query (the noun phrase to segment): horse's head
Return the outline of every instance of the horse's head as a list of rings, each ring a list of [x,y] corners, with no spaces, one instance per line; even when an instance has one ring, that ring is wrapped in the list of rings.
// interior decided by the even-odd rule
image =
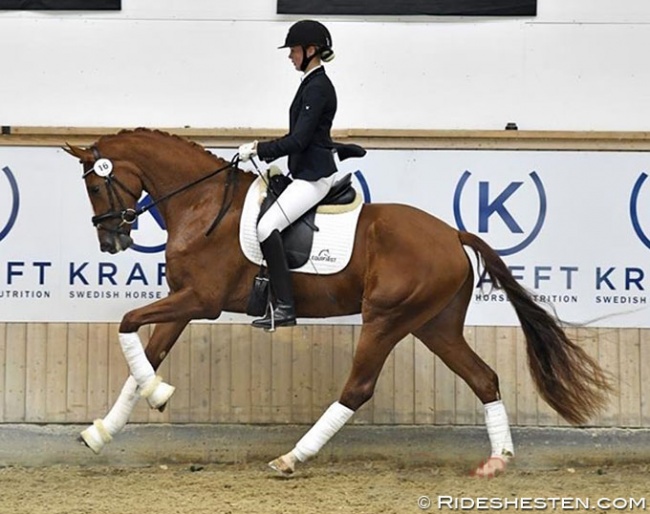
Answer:
[[[94,213],[92,221],[97,230],[101,251],[113,254],[128,248],[134,243],[130,235],[131,227],[137,218],[137,202],[143,190],[143,186],[136,166],[128,161],[112,158],[101,154],[97,146],[92,146],[88,149],[68,145],[63,148],[66,152],[79,159],[83,166],[83,178]]]

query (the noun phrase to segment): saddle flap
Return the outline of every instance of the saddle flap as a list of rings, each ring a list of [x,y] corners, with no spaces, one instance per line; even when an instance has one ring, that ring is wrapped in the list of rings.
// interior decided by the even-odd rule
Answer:
[[[304,261],[304,252],[308,252],[308,260],[301,266],[291,267],[298,273],[329,275],[337,273],[346,267],[351,257],[355,232],[363,204],[360,197],[357,193],[357,200],[348,208],[328,213],[318,213],[310,222],[304,221],[297,224],[306,234],[298,236],[299,243],[295,247],[293,242],[285,243],[285,250],[295,265]],[[260,199],[266,190],[265,180],[258,178],[250,187],[246,197],[240,225],[240,242],[243,253],[249,260],[257,265],[262,265],[263,257],[257,235],[256,223],[260,212]],[[318,226],[318,231],[314,232],[312,226]]]
[[[357,193],[352,184],[352,174],[348,173],[333,184],[328,193],[318,204],[310,209],[282,232],[282,237],[288,264],[291,269],[296,269],[305,265],[310,258],[310,250],[313,245],[314,233],[320,231],[315,222],[316,213],[319,206],[339,206],[352,205],[357,198]],[[273,174],[269,173],[266,178],[267,194],[261,204],[257,222],[277,199],[284,190],[293,180],[284,174]]]

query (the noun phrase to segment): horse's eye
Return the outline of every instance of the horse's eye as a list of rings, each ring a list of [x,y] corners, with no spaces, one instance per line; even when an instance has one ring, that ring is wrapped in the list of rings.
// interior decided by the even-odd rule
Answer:
[[[98,194],[100,191],[100,187],[96,185],[88,188],[89,192],[94,195]]]

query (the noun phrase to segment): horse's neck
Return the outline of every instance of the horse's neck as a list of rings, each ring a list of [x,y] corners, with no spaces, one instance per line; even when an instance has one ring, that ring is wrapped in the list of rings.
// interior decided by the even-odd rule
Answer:
[[[228,210],[230,214],[240,214],[246,192],[255,177],[236,168],[232,169],[229,162],[219,158],[216,159],[207,154],[190,155],[183,159],[165,159],[163,155],[155,155],[145,156],[141,163],[145,190],[150,194],[155,203],[160,201],[159,211],[163,217],[168,230],[173,231],[179,224],[184,226],[186,218],[215,217],[225,200],[229,205]],[[225,185],[230,181],[231,186]]]
[[[229,163],[220,159],[212,159],[208,155],[191,158],[185,158],[165,159],[164,155],[159,155],[153,152],[149,155],[141,156],[140,168],[143,173],[143,182],[147,191],[154,197],[161,197],[172,194],[179,189],[199,181],[202,178],[218,169],[225,169]]]
[[[176,138],[160,139],[149,133],[142,134],[136,133],[134,138],[122,146],[121,153],[139,169],[144,189],[150,195],[154,202],[161,202],[158,209],[168,227],[174,226],[176,221],[189,216],[202,215],[200,211],[207,210],[211,216],[222,204],[228,175],[233,179],[228,161],[217,157],[198,146]],[[255,176],[237,169],[235,181],[237,185],[229,194],[233,194],[231,211],[240,210],[248,186],[253,180]],[[216,176],[200,180],[212,174]]]

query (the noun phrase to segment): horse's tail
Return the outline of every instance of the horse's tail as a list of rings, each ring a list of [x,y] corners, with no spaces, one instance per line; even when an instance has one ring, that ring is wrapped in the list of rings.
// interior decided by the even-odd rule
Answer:
[[[498,254],[484,241],[474,234],[459,231],[460,243],[473,249],[479,259],[483,261],[484,269],[494,286],[505,291],[520,321],[527,345],[528,365],[537,389],[546,402],[567,421],[573,424],[584,424],[606,405],[608,394],[613,390],[607,373],[580,347],[569,340],[556,318],[534,301],[531,294],[519,284]]]

